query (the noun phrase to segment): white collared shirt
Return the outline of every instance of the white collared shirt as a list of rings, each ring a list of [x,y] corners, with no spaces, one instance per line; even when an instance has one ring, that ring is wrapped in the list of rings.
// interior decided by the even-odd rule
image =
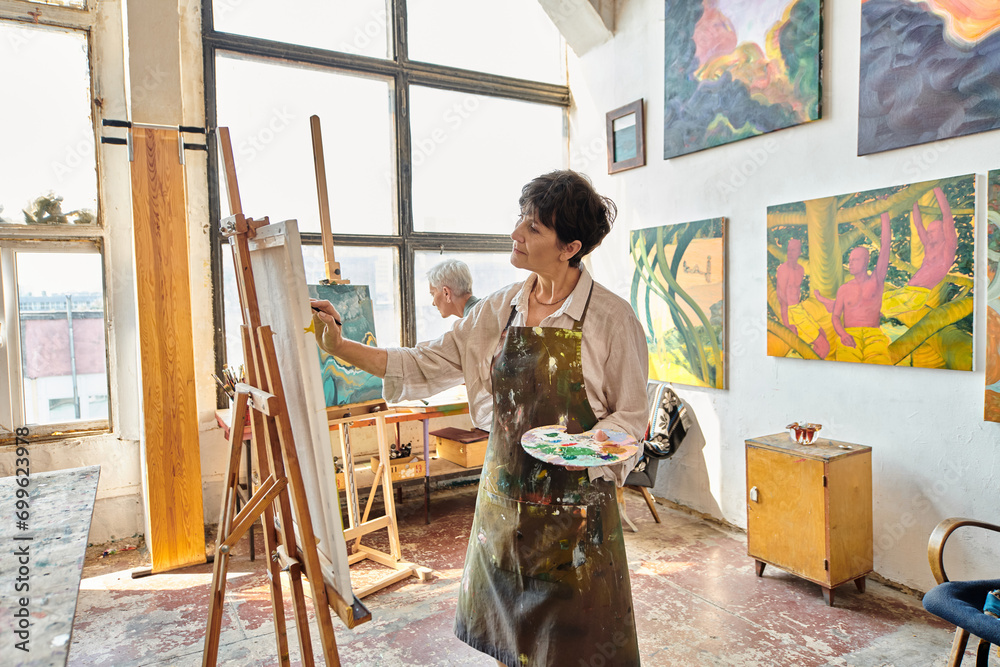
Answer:
[[[642,440],[648,421],[646,386],[648,375],[648,355],[645,334],[629,303],[592,279],[585,267],[581,265],[581,276],[576,286],[562,306],[539,324],[544,327],[571,328],[583,315],[592,286],[593,290],[583,327],[582,363],[588,401],[599,421],[595,428],[607,428],[624,431],[638,440]],[[470,416],[474,425],[485,430],[491,429],[493,407],[491,369],[492,359],[513,307],[517,309],[511,326],[524,326],[530,294],[538,278],[533,274],[522,283],[515,283],[480,300],[469,315],[456,322],[452,329],[433,341],[419,343],[415,348],[389,348],[384,386],[384,396],[389,402],[424,398],[465,382],[469,397]],[[620,485],[639,459],[640,451],[633,459],[617,465],[590,469],[590,479],[603,477]]]

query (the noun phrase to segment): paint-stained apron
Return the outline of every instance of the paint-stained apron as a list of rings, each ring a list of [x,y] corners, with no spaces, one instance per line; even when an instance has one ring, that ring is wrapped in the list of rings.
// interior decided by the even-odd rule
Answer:
[[[614,484],[606,480],[590,481],[586,470],[572,471],[531,458],[519,445],[522,433],[537,426],[560,424],[572,433],[591,429],[598,422],[587,399],[581,359],[582,326],[585,313],[572,329],[511,326],[513,309],[492,364],[494,413],[460,591],[455,632],[462,641],[510,666],[640,665],[625,549]]]

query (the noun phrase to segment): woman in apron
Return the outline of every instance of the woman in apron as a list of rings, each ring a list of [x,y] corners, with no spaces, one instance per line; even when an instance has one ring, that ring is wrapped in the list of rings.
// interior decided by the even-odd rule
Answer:
[[[533,272],[527,280],[489,295],[440,339],[411,348],[378,349],[342,340],[330,305],[316,301],[322,346],[346,361],[385,378],[384,390],[387,400],[425,397],[464,381],[468,389],[472,422],[491,431],[459,595],[455,632],[461,640],[510,667],[554,665],[639,665],[634,613],[615,485],[620,485],[635,461],[604,468],[574,469],[545,463],[528,456],[520,445],[521,434],[533,427],[560,424],[572,433],[599,427],[621,430],[641,439],[647,420],[646,398],[647,360],[645,336],[629,304],[593,280],[580,262],[609,232],[616,212],[613,203],[597,194],[587,180],[573,171],[558,171],[536,178],[522,189],[520,215],[513,233],[512,265]]]

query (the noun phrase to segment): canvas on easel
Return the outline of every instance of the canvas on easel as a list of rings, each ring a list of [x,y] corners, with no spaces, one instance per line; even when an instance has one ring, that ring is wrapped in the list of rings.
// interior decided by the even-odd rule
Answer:
[[[330,483],[335,477],[323,390],[316,362],[316,344],[314,334],[305,331],[312,319],[308,298],[300,240],[296,221],[286,221],[262,226],[249,244],[251,263],[258,293],[268,296],[259,300],[261,326],[270,326],[274,334],[278,363],[284,378],[301,378],[300,382],[285,381],[285,392],[289,415],[313,519],[312,529],[317,537],[319,551],[329,562],[336,590],[347,599],[352,595],[346,546],[339,512],[335,511],[340,505],[336,484]]]
[[[376,342],[373,306],[368,286],[344,284],[321,284],[308,286],[309,297],[329,301],[341,315],[343,326],[343,336],[350,340],[374,346]],[[325,404],[329,408],[378,400],[382,398],[383,380],[318,349]]]

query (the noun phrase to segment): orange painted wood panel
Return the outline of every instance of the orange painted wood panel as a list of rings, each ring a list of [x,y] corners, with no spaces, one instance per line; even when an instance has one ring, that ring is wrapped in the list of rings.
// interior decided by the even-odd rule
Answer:
[[[824,461],[748,445],[746,449],[747,465],[747,534],[749,555],[815,581],[824,582],[827,578],[824,562],[826,555],[825,491],[822,482],[825,466]],[[757,486],[758,501],[751,500],[749,490]]]
[[[177,131],[133,128],[134,160],[131,171],[134,246],[144,432],[144,448],[149,539],[153,573],[206,561],[198,420],[196,404],[184,170],[179,161]]]
[[[856,455],[834,459],[829,464],[828,482],[829,514],[830,574],[831,584],[836,585],[866,575],[873,570],[873,530],[872,507],[871,450],[867,449]]]

